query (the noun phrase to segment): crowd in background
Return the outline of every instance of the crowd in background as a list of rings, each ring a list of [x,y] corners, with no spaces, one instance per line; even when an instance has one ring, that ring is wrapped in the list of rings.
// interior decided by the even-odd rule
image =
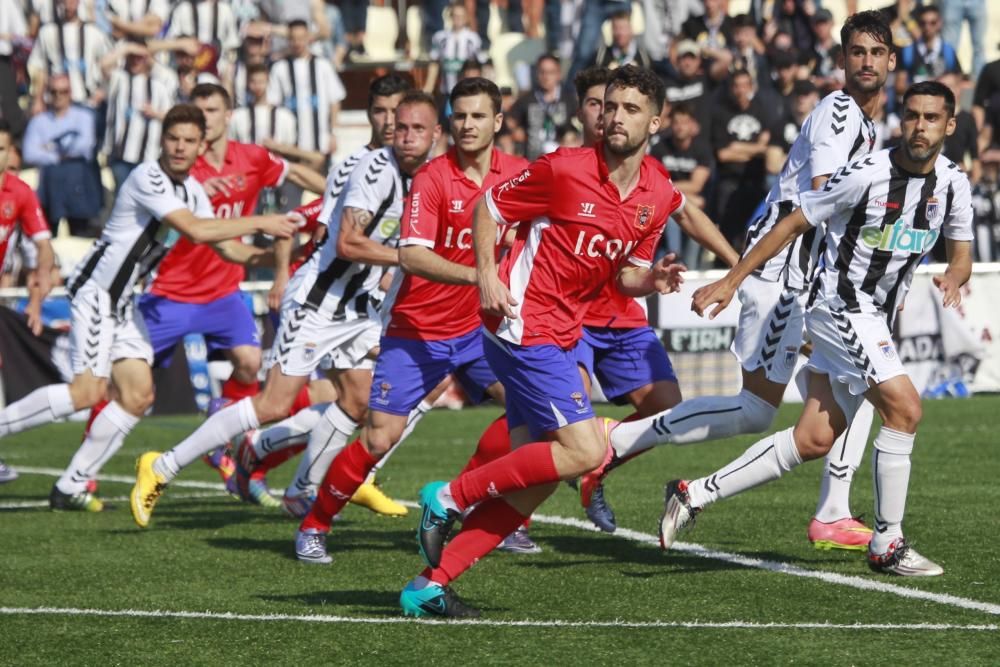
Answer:
[[[341,75],[350,70],[370,71],[394,66],[414,72],[415,84],[439,96],[444,122],[447,92],[461,77],[495,75],[488,24],[490,0],[426,0],[420,7],[422,44],[407,46],[400,37],[400,54],[418,54],[419,62],[371,63],[365,51],[368,9],[369,0],[0,0],[0,116],[12,126],[21,152],[10,168],[38,168],[37,193],[50,226],[65,224],[72,236],[97,237],[112,195],[101,181],[101,169],[110,170],[116,189],[138,163],[158,157],[160,120],[173,104],[184,101],[197,82],[219,82],[231,91],[236,106],[230,133],[235,140],[263,145],[287,158],[326,171],[337,148],[340,109],[348,95]],[[828,7],[840,0],[752,0],[748,14],[730,15],[727,0],[641,0],[644,30],[636,34],[632,2],[612,0],[501,0],[501,30],[539,38],[541,54],[514,77],[522,86],[504,88],[505,122],[497,143],[504,149],[532,159],[559,146],[581,142],[573,78],[586,67],[635,63],[655,70],[667,85],[664,130],[652,143],[652,152],[669,169],[680,190],[710,214],[736,248],[783,162],[802,122],[822,96],[843,86],[838,28]],[[985,64],[986,0],[940,0],[935,4],[899,0],[883,9],[892,24],[898,64],[878,118],[879,145],[891,145],[898,136],[897,102],[908,84],[932,78],[946,82],[964,102],[956,133],[946,143],[945,155],[963,166],[974,184],[977,219],[976,259],[996,260],[1000,243],[1000,61]],[[692,268],[709,268],[713,262],[671,226],[665,243]],[[962,68],[955,51],[964,21],[972,37],[971,71]],[[295,206],[303,193],[292,189],[267,196],[262,205],[271,209]],[[846,0],[846,13],[856,10],[856,0]],[[17,272],[7,266],[7,285]],[[601,29],[609,21],[608,42]]]

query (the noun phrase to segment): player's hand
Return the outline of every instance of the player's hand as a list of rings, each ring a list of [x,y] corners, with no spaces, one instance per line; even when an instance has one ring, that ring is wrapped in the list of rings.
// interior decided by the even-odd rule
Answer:
[[[961,303],[962,298],[961,291],[961,286],[952,277],[946,274],[933,276],[933,283],[943,295],[943,305],[946,307],[958,307]]]
[[[270,310],[275,311],[280,311],[283,294],[286,287],[289,281],[289,276],[286,274],[277,274],[276,272],[272,286],[267,295],[267,303]]]
[[[43,322],[41,314],[41,301],[35,301],[28,304],[25,308],[24,313],[27,319],[27,324],[33,335],[40,336],[43,330]]]
[[[709,320],[713,319],[729,305],[735,292],[735,287],[734,289],[725,278],[700,288],[693,295],[691,308],[697,314],[703,317],[707,315]],[[712,305],[716,305],[710,312],[709,309]]]
[[[517,319],[517,315],[513,309],[518,303],[512,296],[508,288],[495,276],[494,276],[486,280],[480,281],[479,288],[481,310],[490,315],[506,317],[512,319]]]
[[[287,214],[282,214],[263,216],[258,231],[276,238],[290,238],[296,233],[298,226],[292,213]]]
[[[668,294],[679,291],[684,281],[683,273],[688,268],[682,263],[676,262],[676,254],[672,253],[668,253],[652,266],[652,271],[655,289],[661,294]]]
[[[220,195],[224,197],[229,197],[231,193],[231,176],[218,176],[206,179],[202,184],[203,188],[208,196],[213,199],[216,195]]]

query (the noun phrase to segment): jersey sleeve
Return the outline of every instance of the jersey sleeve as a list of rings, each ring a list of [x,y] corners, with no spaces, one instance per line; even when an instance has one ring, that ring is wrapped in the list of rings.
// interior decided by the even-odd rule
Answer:
[[[30,187],[25,186],[20,201],[19,221],[25,235],[36,241],[51,238],[51,232],[39,203],[37,197]]]
[[[301,232],[312,234],[317,227],[321,211],[323,210],[323,198],[315,198],[312,202],[300,206],[293,210],[303,216],[304,220],[304,224],[300,229]]]
[[[354,208],[364,210],[374,214],[390,194],[394,184],[394,180],[387,172],[394,167],[387,165],[378,173],[371,170],[372,160],[366,160],[353,170],[344,191],[341,195],[344,199],[344,207]]]
[[[517,175],[490,188],[485,195],[485,202],[495,221],[502,224],[509,224],[520,221],[530,220],[548,214],[551,203],[552,196],[556,189],[553,167],[549,155],[543,155]]]
[[[404,212],[399,243],[401,247],[417,245],[433,249],[436,244],[439,214],[442,198],[439,180],[429,168],[424,168],[415,176],[410,193],[404,205]]]
[[[290,166],[288,162],[265,149],[260,148],[256,151],[255,162],[261,174],[261,179],[264,187],[278,187],[282,185],[288,173]]]
[[[943,224],[943,234],[946,239],[957,241],[973,241],[973,211],[971,197],[971,187],[967,177],[963,174],[958,174],[953,182],[953,186],[949,193],[951,200],[946,207],[946,217]]]
[[[811,146],[809,161],[811,174],[815,177],[833,173],[849,161],[851,149],[860,129],[860,119],[857,113],[852,113],[848,103],[840,104],[835,99],[833,102],[817,108],[815,115],[810,118]]]
[[[183,209],[187,210],[187,205],[175,193],[171,183],[167,177],[158,171],[145,171],[134,175],[134,179],[130,179],[132,187],[132,195],[138,206],[148,211],[154,218],[161,220],[171,213]],[[209,212],[207,216],[198,216],[210,218],[214,217],[207,197],[199,184],[199,191],[204,198]]]
[[[836,213],[856,206],[864,196],[872,180],[871,170],[862,168],[858,163],[851,164],[837,169],[821,189],[804,192],[800,195],[800,207],[808,223],[815,227],[832,218]]]

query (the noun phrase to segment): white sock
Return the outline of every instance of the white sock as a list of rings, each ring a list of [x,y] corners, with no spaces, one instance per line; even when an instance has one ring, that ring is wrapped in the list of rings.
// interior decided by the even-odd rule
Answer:
[[[221,410],[210,417],[192,434],[173,448],[156,459],[153,464],[154,470],[169,482],[185,467],[217,447],[226,443],[239,434],[259,426],[259,421],[251,398],[247,397]]]
[[[905,511],[905,505],[911,466],[910,456],[914,445],[915,435],[903,433],[883,426],[875,438],[872,459],[872,465],[875,490],[875,529],[870,547],[872,553],[884,553],[895,539],[903,535],[901,526]]]
[[[403,442],[414,430],[417,424],[433,407],[431,404],[424,400],[419,403],[417,407],[412,410],[408,416],[407,423],[397,443],[376,463],[367,480],[369,482],[373,481],[378,471],[382,469],[392,455],[399,449]]]
[[[37,389],[18,401],[0,410],[0,437],[17,433],[70,416],[75,412],[68,383],[50,385]]]
[[[762,484],[775,480],[802,462],[793,438],[793,427],[766,437],[754,444],[738,458],[712,475],[693,481],[687,486],[692,507],[704,507],[722,498],[727,498]]]
[[[457,512],[459,511],[457,503],[454,498],[451,491],[450,483],[446,483],[438,489],[437,494],[438,499],[446,509],[450,509]]]
[[[322,482],[329,467],[334,458],[347,444],[351,436],[358,427],[358,423],[343,411],[336,403],[331,403],[310,434],[307,447],[297,469],[294,479],[285,494],[300,496],[312,495]]]
[[[95,478],[106,463],[120,448],[126,437],[139,421],[139,418],[129,413],[115,401],[111,401],[96,417],[86,438],[73,457],[67,468],[55,484],[63,493],[76,494],[85,491],[87,483]]]
[[[331,403],[321,403],[309,407],[263,430],[257,432],[252,435],[253,448],[258,458],[263,458],[272,453],[297,445],[304,445],[308,443],[310,433],[316,426]]]
[[[776,408],[751,392],[744,390],[735,396],[717,397],[701,397],[685,401],[672,408],[651,417],[621,424],[615,427],[611,433],[612,446],[619,457],[631,456],[660,444],[686,444],[719,439],[741,434],[762,432],[769,428],[776,412]]]
[[[853,476],[859,466],[867,444],[874,413],[874,408],[870,402],[863,400],[847,429],[836,441],[826,457],[815,517],[819,521],[829,523],[853,517],[850,507],[850,490]]]

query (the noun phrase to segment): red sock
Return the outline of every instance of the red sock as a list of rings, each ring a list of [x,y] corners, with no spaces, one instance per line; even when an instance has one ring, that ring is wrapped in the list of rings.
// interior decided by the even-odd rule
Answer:
[[[478,468],[511,452],[508,426],[505,413],[492,422],[484,431],[477,445],[477,448],[461,473],[468,472]]]
[[[102,399],[91,408],[90,414],[83,433],[83,441],[88,437],[90,429],[100,412],[108,405],[110,401],[105,399]]]
[[[309,395],[308,386],[306,385],[301,388],[295,398],[289,413],[289,416],[294,415],[303,410],[310,407],[311,403]]]
[[[223,383],[221,391],[222,397],[228,399],[233,402],[249,397],[255,396],[259,391],[259,383],[255,380],[251,383],[243,383],[233,377],[231,377]]]
[[[435,569],[427,568],[422,575],[441,585],[448,585],[476,563],[481,558],[488,554],[508,535],[525,522],[526,518],[501,498],[491,498],[479,504],[464,520],[461,531],[450,540],[443,550],[439,567]]]
[[[357,439],[341,451],[332,462],[309,513],[300,525],[300,530],[312,529],[328,532],[333,518],[346,504],[374,467],[377,461]]]
[[[269,454],[260,461],[257,467],[251,475],[251,478],[259,478],[264,477],[272,470],[301,452],[306,448],[306,445],[295,445]]]
[[[462,474],[450,483],[451,494],[460,511],[489,497],[501,496],[507,493],[538,485],[556,482],[560,480],[552,454],[552,442],[546,441],[527,444],[496,460],[490,462],[474,470]]]

